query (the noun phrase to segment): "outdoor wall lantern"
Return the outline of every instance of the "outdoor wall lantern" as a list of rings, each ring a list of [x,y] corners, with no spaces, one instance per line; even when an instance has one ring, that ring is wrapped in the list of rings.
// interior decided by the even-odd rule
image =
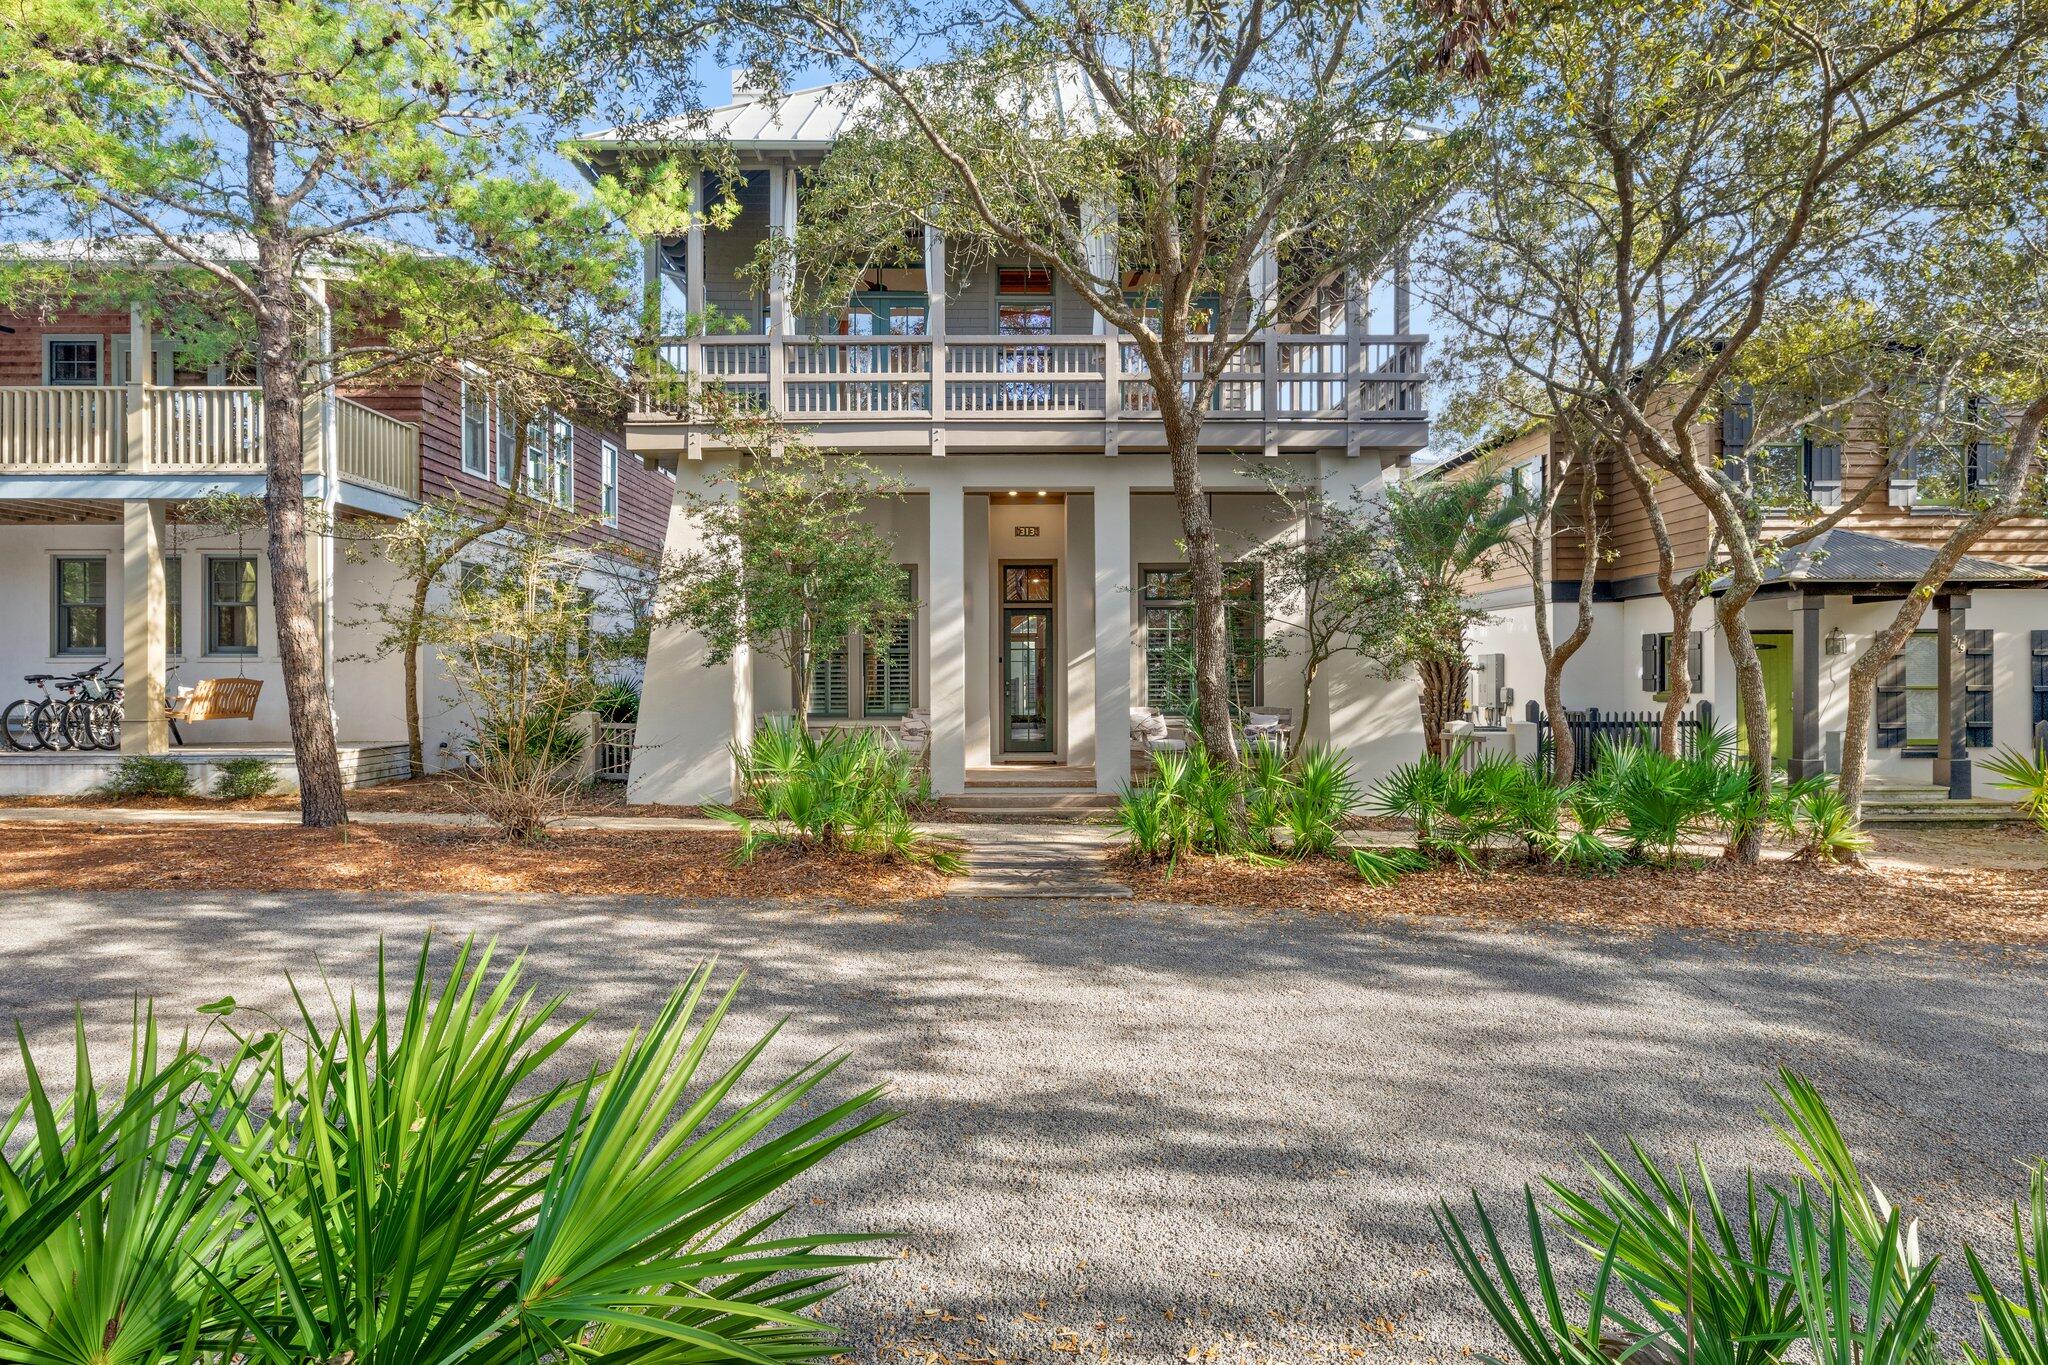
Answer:
[[[1847,639],[1842,630],[1837,626],[1829,631],[1825,638],[1824,647],[1825,654],[1829,657],[1839,657],[1847,652]]]

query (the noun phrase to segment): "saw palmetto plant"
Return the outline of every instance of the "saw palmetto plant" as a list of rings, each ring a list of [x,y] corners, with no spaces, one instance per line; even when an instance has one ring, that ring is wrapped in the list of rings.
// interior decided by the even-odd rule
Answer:
[[[409,981],[387,979],[381,955],[374,993],[318,1015],[294,986],[295,1016],[252,1028],[230,1000],[209,1008],[226,1046],[167,1045],[152,1015],[139,1017],[119,1091],[103,1091],[77,1033],[68,1096],[59,1097],[23,1038],[27,1093],[0,1138],[0,1360],[65,1365],[543,1362],[817,1362],[834,1352],[829,1331],[806,1311],[828,1296],[874,1234],[790,1231],[778,1207],[794,1177],[890,1119],[874,1090],[828,1101],[821,1092],[841,1060],[823,1057],[761,1087],[749,1082],[773,1032],[717,1065],[709,1057],[735,991],[710,996],[710,968],[699,968],[605,1064],[571,1067],[564,1051],[583,1023],[524,984],[519,963],[494,972],[491,949],[465,945],[437,982],[424,947]]]

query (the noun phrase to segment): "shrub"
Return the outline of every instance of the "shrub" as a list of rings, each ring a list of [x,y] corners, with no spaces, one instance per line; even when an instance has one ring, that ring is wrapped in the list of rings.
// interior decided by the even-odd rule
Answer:
[[[746,862],[767,847],[827,848],[928,865],[949,873],[961,870],[959,857],[918,836],[909,809],[923,799],[928,781],[906,754],[869,730],[831,730],[816,738],[794,719],[773,721],[759,728],[748,746],[733,748],[742,787],[757,815],[725,807],[709,807],[709,813],[732,824],[742,835],[736,857]]]
[[[276,788],[278,779],[274,766],[267,760],[251,756],[245,756],[219,762],[213,787],[214,796],[227,800],[255,799],[267,795]]]
[[[182,797],[191,793],[191,775],[189,767],[177,759],[160,755],[135,754],[122,758],[112,774],[93,790],[97,796],[116,799],[147,797]]]
[[[588,709],[596,712],[603,721],[609,723],[628,724],[637,722],[641,693],[639,685],[630,679],[616,678],[599,686],[590,701]]]
[[[1532,1365],[1590,1365],[1609,1360],[1724,1362],[1728,1365],[1768,1365],[1790,1358],[1869,1365],[1923,1365],[1943,1358],[1931,1326],[1938,1293],[1934,1261],[1920,1254],[1917,1229],[1864,1178],[1826,1103],[1803,1077],[1781,1070],[1776,1129],[1804,1176],[1785,1185],[1750,1173],[1736,1199],[1720,1194],[1698,1150],[1686,1166],[1664,1165],[1631,1140],[1627,1160],[1596,1148],[1584,1183],[1547,1180],[1548,1207],[1525,1185],[1521,1209],[1529,1245],[1526,1259],[1505,1248],[1494,1220],[1476,1193],[1466,1214],[1441,1201],[1435,1215],[1439,1233],[1484,1312],[1508,1339],[1511,1358]],[[1973,1248],[1964,1248],[1979,1315],[1979,1344],[1965,1348],[1967,1360],[2036,1365],[2048,1358],[2042,1306],[2048,1299],[2048,1164],[2031,1172],[2026,1205],[2013,1207],[2011,1249],[2021,1288],[2010,1296]],[[1546,1221],[1563,1227],[1571,1245],[1593,1260],[1589,1292],[1566,1293]]]
[[[1327,749],[1311,748],[1291,760],[1272,745],[1253,745],[1239,768],[1217,765],[1202,748],[1153,754],[1151,779],[1124,787],[1111,820],[1138,856],[1151,860],[1172,860],[1191,854],[1270,856],[1277,851],[1276,833],[1286,830],[1289,854],[1297,858],[1331,854],[1344,821],[1357,806],[1358,790],[1348,759]]]
[[[2037,747],[2032,754],[2010,748],[2003,749],[1985,763],[1986,769],[2000,780],[1996,784],[2000,789],[2018,792],[2017,803],[2022,812],[2048,833],[2048,747]]]
[[[246,1028],[232,998],[204,1008],[225,1037],[208,1050],[163,1043],[152,1014],[138,1021],[122,1088],[95,1080],[81,1036],[69,1066],[35,1066],[22,1042],[27,1099],[4,1125],[0,1156],[8,1191],[0,1354],[12,1359],[192,1362],[389,1360],[439,1365],[468,1360],[659,1359],[825,1361],[836,1351],[829,1329],[810,1315],[873,1236],[859,1232],[783,1234],[778,1219],[792,1178],[895,1117],[877,1108],[878,1090],[825,1099],[838,1059],[821,1059],[763,1086],[752,1081],[759,1047],[706,1070],[705,1058],[737,987],[711,994],[710,968],[700,966],[606,1065],[560,1068],[557,1058],[583,1024],[523,984],[519,963],[493,974],[491,949],[465,945],[437,983],[424,946],[409,980],[378,970],[375,988],[318,1016],[295,984],[296,1017]],[[75,1073],[71,1096],[49,1094],[45,1076]]]

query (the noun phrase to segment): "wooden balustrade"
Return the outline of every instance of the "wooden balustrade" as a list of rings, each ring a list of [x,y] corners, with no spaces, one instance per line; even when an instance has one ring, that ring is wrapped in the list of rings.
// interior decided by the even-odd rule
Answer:
[[[54,472],[106,472],[125,465],[127,390],[119,387],[39,387],[0,387],[0,469],[21,473]]]
[[[949,336],[940,337],[710,337],[663,340],[641,387],[641,409],[648,414],[692,414],[692,384],[717,384],[729,396],[797,418],[933,417],[933,378],[944,378],[940,415],[946,420],[1075,420],[1149,416],[1158,407],[1140,348],[1124,337]],[[1331,421],[1424,417],[1420,338],[1271,335],[1246,338],[1217,375],[1207,409],[1218,416]],[[1213,354],[1213,338],[1192,341],[1183,369],[1186,392]],[[942,355],[939,376],[933,373],[934,352]]]
[[[336,403],[336,422],[340,472],[344,480],[364,484],[411,499],[419,498],[419,428],[364,405],[344,398]]]
[[[265,444],[260,390],[244,386],[147,386],[135,391],[124,387],[0,387],[0,473],[191,472],[254,473],[262,470]],[[342,478],[415,499],[419,496],[419,433],[416,427],[344,398],[336,403],[336,437]],[[320,472],[320,401],[311,398],[302,419],[308,473]],[[131,413],[131,397],[139,392],[141,407]]]

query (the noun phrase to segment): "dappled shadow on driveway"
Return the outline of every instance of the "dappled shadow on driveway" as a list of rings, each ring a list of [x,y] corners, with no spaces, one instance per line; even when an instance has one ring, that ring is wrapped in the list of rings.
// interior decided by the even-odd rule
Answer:
[[[1787,1165],[1759,1111],[1778,1064],[1804,1069],[1830,1093],[1878,1182],[1920,1214],[1931,1250],[1993,1235],[1998,1209],[2019,1189],[2046,1091],[2048,964],[2035,956],[1766,940],[1648,937],[1134,906],[923,903],[878,909],[643,900],[302,895],[0,897],[0,1009],[58,1048],[77,1000],[97,1041],[123,1043],[134,995],[155,995],[173,1022],[220,994],[282,1009],[285,970],[347,990],[368,985],[380,936],[405,958],[430,927],[445,951],[472,932],[528,953],[535,980],[595,1019],[558,1066],[578,1069],[619,1042],[700,959],[750,976],[726,1042],[733,1048],[787,1015],[771,1064],[847,1049],[844,1089],[885,1081],[907,1119],[807,1177],[798,1215],[808,1221],[907,1229],[895,1260],[864,1272],[834,1306],[858,1360],[899,1359],[898,1345],[972,1358],[1047,1359],[1064,1344],[1117,1360],[1179,1361],[1190,1346],[1225,1345],[1219,1359],[1336,1359],[1351,1345],[1392,1359],[1444,1359],[1483,1339],[1429,1226],[1430,1203],[1470,1187],[1503,1198],[1526,1178],[1572,1171],[1587,1138],[1613,1143],[1624,1131],[1675,1155],[1697,1143],[1713,1169]],[[0,1099],[19,1093],[19,1061],[0,1063]]]

